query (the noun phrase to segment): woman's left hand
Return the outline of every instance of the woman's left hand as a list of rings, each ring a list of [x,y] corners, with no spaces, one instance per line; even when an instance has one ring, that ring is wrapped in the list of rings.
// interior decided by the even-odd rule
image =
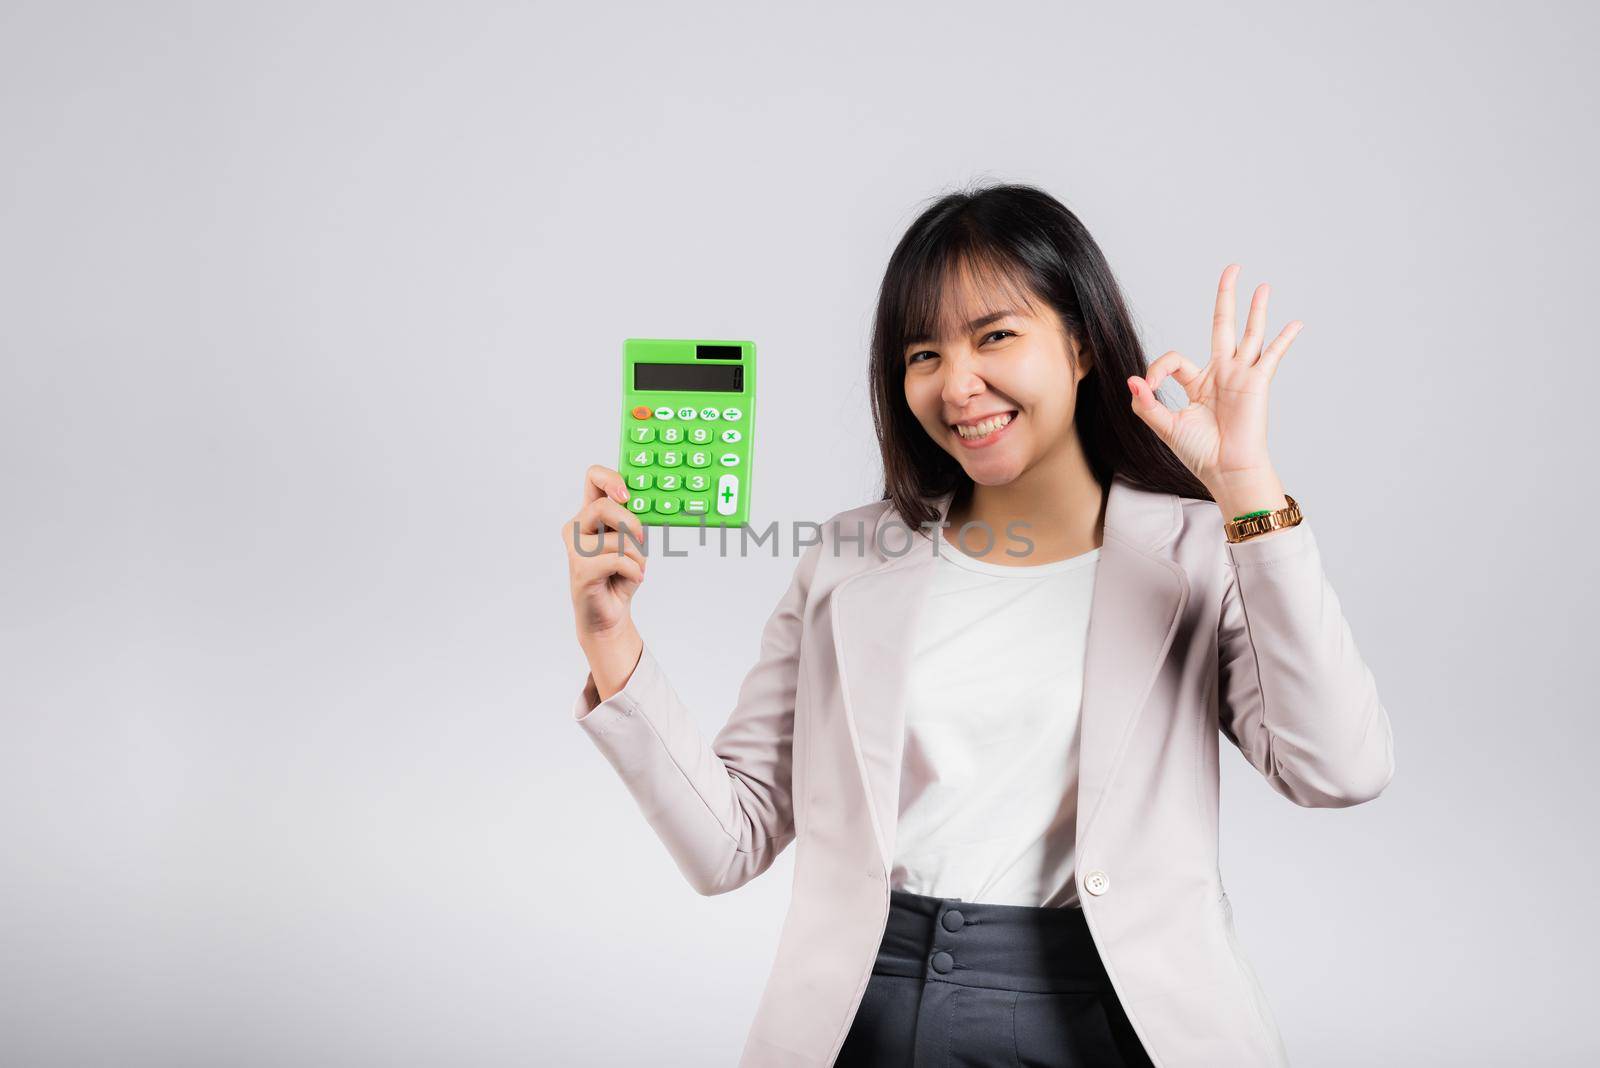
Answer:
[[[1263,349],[1269,286],[1263,282],[1254,292],[1243,336],[1235,346],[1234,325],[1235,299],[1234,282],[1240,269],[1237,263],[1225,267],[1219,285],[1213,322],[1212,358],[1203,371],[1177,351],[1168,351],[1150,364],[1144,377],[1130,376],[1131,405],[1139,416],[1210,491],[1218,502],[1242,494],[1260,494],[1260,487],[1277,485],[1267,450],[1268,387],[1279,362],[1304,324],[1293,320]],[[1168,374],[1176,380],[1188,396],[1189,406],[1179,410],[1168,409],[1153,393]]]

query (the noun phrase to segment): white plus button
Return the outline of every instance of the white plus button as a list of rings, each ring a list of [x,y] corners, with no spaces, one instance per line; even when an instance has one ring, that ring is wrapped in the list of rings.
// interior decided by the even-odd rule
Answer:
[[[716,509],[718,514],[726,516],[734,514],[738,509],[739,481],[738,476],[732,473],[722,474],[719,480],[716,498]]]

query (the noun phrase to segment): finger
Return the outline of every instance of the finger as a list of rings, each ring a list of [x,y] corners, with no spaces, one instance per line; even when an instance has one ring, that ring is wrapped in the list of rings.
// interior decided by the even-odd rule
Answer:
[[[1131,403],[1134,410],[1146,424],[1152,428],[1163,442],[1167,442],[1172,432],[1175,419],[1174,413],[1163,404],[1150,389],[1144,379],[1138,376],[1131,376],[1127,381],[1132,394]]]
[[[623,532],[607,532],[602,537],[601,548],[604,553],[617,556],[623,556],[638,562],[641,568],[647,568],[648,560],[641,545],[630,538]]]
[[[574,518],[578,521],[582,532],[588,533],[607,528],[614,530],[629,529],[637,541],[644,541],[644,524],[628,509],[609,497],[601,496],[585,504]]]
[[[629,493],[622,477],[616,470],[600,465],[592,465],[585,471],[583,495],[581,505],[603,496],[608,496],[617,501],[627,501]]]
[[[1257,366],[1264,369],[1269,377],[1274,374],[1279,361],[1303,327],[1303,322],[1296,320],[1289,323],[1266,348],[1257,362]]]
[[[620,575],[636,584],[642,584],[645,577],[645,568],[631,558],[623,556],[617,556],[612,558],[617,563],[612,573]]]
[[[1212,360],[1223,360],[1232,358],[1235,349],[1234,320],[1236,302],[1234,283],[1240,268],[1239,264],[1230,264],[1225,268],[1220,280],[1213,321]]]
[[[1270,290],[1268,284],[1263,282],[1255,290],[1248,315],[1244,333],[1240,341],[1236,359],[1247,364],[1254,364],[1259,356],[1261,344],[1265,334],[1267,306]]]
[[[1152,392],[1158,390],[1162,381],[1169,375],[1183,388],[1188,399],[1192,401],[1196,399],[1189,389],[1201,376],[1200,369],[1180,353],[1174,350],[1166,353],[1152,362],[1146,370],[1144,378]]]
[[[648,560],[641,547],[633,542],[621,532],[610,531],[586,536],[582,552],[575,553],[572,570],[574,581],[581,585],[611,572],[607,558],[624,557],[636,561],[642,570],[647,567]]]
[[[574,590],[607,580],[611,575],[619,575],[641,584],[646,574],[644,564],[624,554],[607,552],[586,561],[582,569],[574,572]]]
[[[565,523],[562,534],[563,541],[575,563],[579,559],[590,558],[605,551],[616,552],[618,544],[630,548],[642,558],[646,544],[641,528],[618,522],[621,529],[610,529],[603,523],[586,521],[581,515]]]

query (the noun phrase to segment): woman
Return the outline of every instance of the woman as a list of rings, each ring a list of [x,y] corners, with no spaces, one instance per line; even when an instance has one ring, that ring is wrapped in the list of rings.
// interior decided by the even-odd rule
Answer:
[[[1217,862],[1218,736],[1226,736],[1279,793],[1302,806],[1345,807],[1377,797],[1393,775],[1391,726],[1324,572],[1308,521],[1284,492],[1267,452],[1267,387],[1301,325],[1294,321],[1265,346],[1268,286],[1255,290],[1242,337],[1235,339],[1235,264],[1222,273],[1207,367],[1169,351],[1146,368],[1129,315],[1101,251],[1072,212],[1038,189],[1011,185],[944,197],[918,218],[893,252],[879,296],[871,359],[873,410],[885,474],[884,499],[834,515],[800,559],[726,724],[708,745],[630,620],[629,604],[644,578],[643,534],[617,471],[591,466],[581,509],[565,528],[579,641],[591,667],[573,716],[615,768],[690,883],[702,894],[724,894],[761,874],[790,842],[797,842],[793,895],[774,966],[744,1050],[743,1065],[1287,1065],[1270,1007],[1237,941]],[[1153,393],[1170,374],[1190,397],[1188,407],[1170,411]]]

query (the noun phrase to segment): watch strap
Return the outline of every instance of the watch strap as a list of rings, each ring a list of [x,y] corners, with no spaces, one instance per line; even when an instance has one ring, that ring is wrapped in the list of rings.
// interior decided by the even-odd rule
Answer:
[[[1227,542],[1236,543],[1275,530],[1294,526],[1300,523],[1303,517],[1298,505],[1292,496],[1284,493],[1288,506],[1282,509],[1251,513],[1225,523]]]

